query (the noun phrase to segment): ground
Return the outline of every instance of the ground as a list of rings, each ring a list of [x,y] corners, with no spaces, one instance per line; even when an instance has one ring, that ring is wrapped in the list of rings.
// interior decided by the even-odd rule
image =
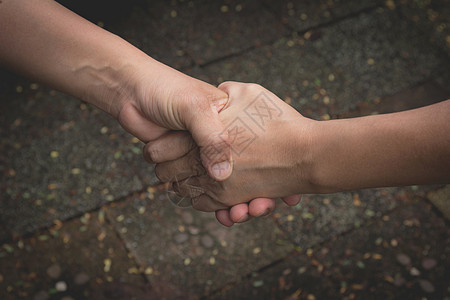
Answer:
[[[117,122],[95,108],[61,93],[2,70],[0,74],[0,230],[0,299],[7,299],[412,299],[450,299],[450,185],[361,190],[329,195],[305,195],[299,207],[287,207],[279,203],[273,215],[228,228],[219,225],[213,215],[175,206],[164,186],[158,184],[151,165],[145,164],[141,154],[142,143],[122,130]],[[154,1],[136,0],[123,5],[122,1],[104,1],[97,7],[79,5],[73,8],[99,25],[121,36],[155,58],[186,73],[216,85],[227,80],[256,82],[271,90],[307,117],[323,120],[393,112],[427,105],[450,98],[450,1],[377,0],[265,1]]]

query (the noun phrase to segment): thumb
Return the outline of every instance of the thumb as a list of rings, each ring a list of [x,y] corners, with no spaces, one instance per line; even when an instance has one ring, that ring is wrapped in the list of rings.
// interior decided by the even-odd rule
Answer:
[[[227,104],[228,97],[220,99],[204,101],[195,106],[199,109],[193,110],[189,110],[191,115],[186,125],[196,143],[200,149],[200,156],[203,165],[207,171],[210,177],[218,181],[226,180],[232,174],[232,165],[231,148],[228,133],[219,116],[219,111]]]

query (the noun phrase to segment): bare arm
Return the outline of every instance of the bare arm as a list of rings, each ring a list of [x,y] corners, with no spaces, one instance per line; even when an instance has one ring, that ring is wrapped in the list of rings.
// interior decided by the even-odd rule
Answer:
[[[450,182],[450,99],[427,107],[396,113],[363,117],[358,118],[317,122],[312,132],[313,146],[311,150],[313,159],[311,182],[317,186],[312,188],[312,192],[331,192],[363,188],[439,183]]]
[[[327,193],[366,188],[450,182],[450,100],[426,107],[398,113],[329,121],[315,121],[304,117],[269,91],[257,85],[232,82],[226,82],[219,87],[228,93],[230,98],[228,106],[219,114],[230,129],[241,126],[242,135],[232,141],[232,147],[239,149],[241,141],[252,141],[234,160],[234,172],[230,178],[222,182],[216,182],[201,173],[196,165],[195,152],[178,160],[164,163],[157,166],[157,175],[163,180],[177,179],[176,188],[181,195],[193,198],[193,206],[200,210],[211,211],[249,201],[259,197],[281,197],[293,194],[316,193]],[[280,110],[279,116],[268,117],[269,113],[265,113],[264,130],[258,129],[250,115],[243,112],[264,95],[263,99],[270,99],[267,103]],[[251,131],[244,128],[241,123],[251,127]],[[169,136],[164,143],[173,143]],[[231,217],[232,221],[236,222],[238,218]],[[258,107],[260,113],[264,105]]]
[[[131,93],[122,82],[128,82],[130,73],[140,63],[153,63],[156,68],[156,62],[152,61],[143,53],[122,39],[104,30],[73,13],[54,1],[48,0],[3,0],[0,6],[0,60],[5,66],[91,103],[95,105],[117,117],[120,110],[120,103],[121,93]]]
[[[224,128],[217,113],[228,101],[226,93],[208,84],[185,75],[156,61],[121,38],[89,22],[52,0],[1,0],[0,5],[0,64],[95,105],[117,119],[125,129],[143,141],[148,142],[166,133],[168,129],[179,130],[189,130],[197,143],[202,149],[213,148],[218,152],[216,156],[203,155],[203,162],[211,176],[219,180],[225,179],[231,172],[231,165],[226,163],[229,173],[222,172],[221,177],[217,177],[214,171],[214,164],[229,162],[231,157],[227,136],[223,134]]]

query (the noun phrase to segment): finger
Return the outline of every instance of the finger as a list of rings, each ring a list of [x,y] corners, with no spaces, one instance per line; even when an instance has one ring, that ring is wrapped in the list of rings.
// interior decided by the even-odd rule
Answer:
[[[129,104],[124,106],[119,115],[118,120],[122,127],[128,132],[136,137],[140,140],[145,143],[156,139],[160,137],[169,131],[144,117],[133,105]]]
[[[257,198],[250,201],[248,206],[249,206],[248,210],[250,215],[254,217],[265,216],[271,213],[275,208],[275,199],[265,198]]]
[[[232,221],[236,223],[240,223],[248,221],[250,218],[249,212],[249,208],[247,203],[242,203],[240,204],[234,205],[234,206],[230,208],[230,216]]]
[[[143,155],[147,162],[152,163],[160,163],[175,160],[185,155],[190,151],[196,146],[191,136],[188,132],[184,131],[170,131],[157,139],[153,141],[146,144],[143,151]]]
[[[155,169],[155,173],[158,179],[163,182],[176,181],[180,181],[190,177],[195,176],[207,174],[198,158],[197,149],[194,149],[186,155],[179,159],[162,163],[156,165]]]
[[[200,186],[196,185],[190,184],[189,179],[191,178],[188,178],[188,179],[180,181],[176,181],[172,183],[172,187],[174,192],[178,195],[182,197],[195,198],[205,194],[205,189]]]
[[[209,175],[217,181],[222,181],[226,179],[231,175],[232,167],[231,148],[228,133],[225,129],[224,125],[221,121],[218,114],[217,107],[226,103],[226,99],[213,100],[208,103],[204,101],[199,101],[196,106],[197,110],[191,109],[187,110],[186,124],[187,128],[191,133],[195,142],[200,148],[200,156],[203,164]]]
[[[225,226],[230,227],[233,225],[234,225],[234,223],[231,219],[229,210],[227,209],[220,209],[222,210],[217,210],[215,213],[216,218],[219,222],[220,223]]]
[[[226,206],[217,202],[216,201],[205,194],[203,194],[198,197],[191,199],[192,207],[197,210],[207,212],[214,212],[218,210],[224,209],[228,208]]]
[[[285,197],[282,198],[282,199],[286,204],[290,206],[294,206],[300,203],[302,195],[298,194],[299,195],[293,195]]]

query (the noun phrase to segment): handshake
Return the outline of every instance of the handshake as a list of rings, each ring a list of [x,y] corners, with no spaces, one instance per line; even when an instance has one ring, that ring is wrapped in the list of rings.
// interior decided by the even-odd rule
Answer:
[[[275,207],[275,198],[280,196],[287,205],[297,205],[300,200],[300,195],[296,194],[299,189],[300,178],[307,167],[306,159],[307,144],[309,140],[307,128],[312,126],[313,121],[302,117],[298,112],[269,91],[258,85],[233,82],[227,82],[219,85],[219,91],[224,92],[225,98],[219,99],[209,95],[204,98],[206,103],[190,103],[191,107],[185,107],[183,111],[193,111],[193,122],[200,123],[193,127],[192,135],[187,131],[168,131],[147,143],[144,149],[144,156],[149,163],[157,163],[155,170],[157,177],[163,182],[168,182],[171,189],[178,196],[191,201],[192,207],[200,211],[215,212],[218,221],[227,226],[246,221],[250,218],[269,214]]]
[[[450,136],[441,133],[450,131],[447,115],[450,111],[450,100],[418,109],[397,113],[339,120],[317,121],[306,118],[271,92],[256,84],[225,82],[216,88],[206,83],[177,73],[188,81],[180,80],[176,89],[159,89],[150,102],[145,96],[138,97],[142,102],[127,102],[120,111],[118,118],[123,127],[146,143],[144,156],[148,162],[157,164],[155,170],[157,177],[170,185],[176,195],[190,199],[193,208],[207,212],[215,212],[219,222],[227,226],[271,213],[275,207],[275,198],[281,198],[288,206],[300,203],[301,193],[331,193],[355,189],[437,183],[444,183],[450,181]]]
[[[450,100],[405,112],[349,119],[322,121],[307,119],[272,93],[259,85],[233,82],[223,83],[217,88],[179,72],[153,59],[124,40],[83,19],[54,1],[3,1],[0,15],[0,64],[24,74],[97,106],[117,119],[123,128],[146,144],[144,154],[147,161],[157,164],[156,173],[161,181],[170,183],[175,193],[182,197],[190,198],[194,209],[215,213],[218,221],[227,226],[270,213],[275,207],[275,198],[280,196],[287,205],[297,205],[303,193],[328,193],[365,188],[440,183],[450,183]]]

